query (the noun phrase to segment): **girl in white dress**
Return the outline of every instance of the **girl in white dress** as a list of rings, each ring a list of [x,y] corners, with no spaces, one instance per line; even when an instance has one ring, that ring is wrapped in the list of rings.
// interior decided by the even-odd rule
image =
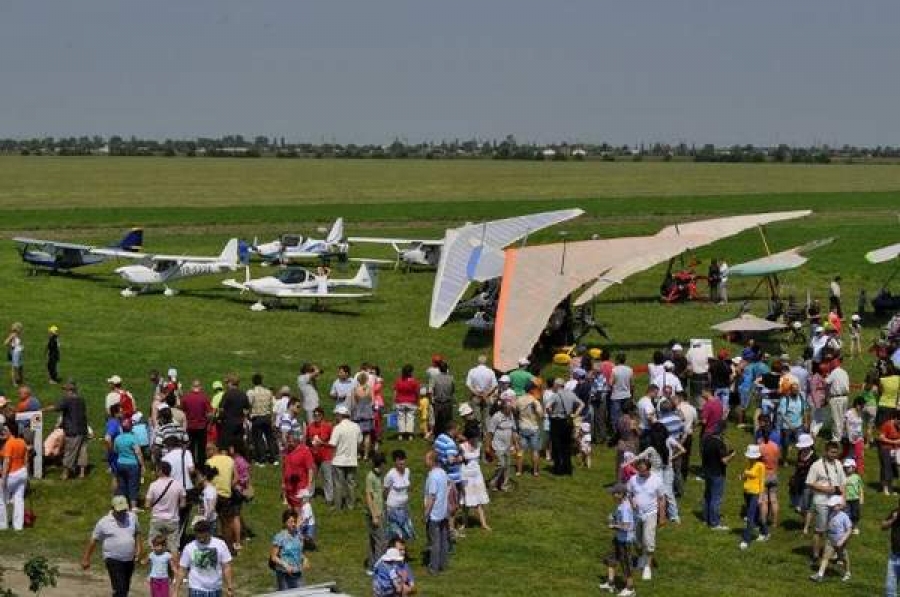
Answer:
[[[466,509],[465,518],[468,522],[468,508],[476,508],[481,527],[486,530],[491,530],[487,523],[483,506],[490,502],[484,479],[480,466],[481,449],[477,430],[470,430],[466,434],[466,440],[461,445],[461,453],[463,460],[461,471],[464,487],[462,504]]]

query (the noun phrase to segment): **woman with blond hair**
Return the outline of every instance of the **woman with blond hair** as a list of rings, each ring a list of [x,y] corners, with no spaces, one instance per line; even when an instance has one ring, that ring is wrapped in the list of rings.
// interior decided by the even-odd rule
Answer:
[[[14,386],[18,386],[24,383],[24,364],[23,360],[24,354],[24,344],[22,338],[23,325],[19,322],[16,322],[11,325],[10,331],[4,342],[8,352],[8,357],[11,367],[11,379]]]

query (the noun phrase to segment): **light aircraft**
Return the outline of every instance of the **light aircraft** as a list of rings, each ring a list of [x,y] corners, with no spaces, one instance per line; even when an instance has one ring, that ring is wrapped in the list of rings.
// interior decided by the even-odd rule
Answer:
[[[315,239],[296,234],[284,234],[279,239],[266,243],[258,244],[255,240],[249,251],[258,255],[266,263],[276,263],[287,264],[291,262],[318,259],[325,261],[335,258],[339,260],[346,260],[349,245],[344,238],[344,227],[343,218],[338,218],[329,229],[325,239]]]
[[[877,315],[885,315],[893,312],[900,308],[900,295],[892,294],[888,287],[893,279],[900,273],[900,243],[892,245],[868,252],[865,256],[866,260],[874,264],[884,263],[890,261],[895,261],[897,266],[887,279],[883,282],[879,291],[876,296],[872,299],[871,303]]]
[[[269,297],[278,302],[284,299],[311,300],[318,304],[323,300],[344,299],[355,299],[371,296],[372,292],[330,292],[337,288],[356,287],[370,290],[374,288],[376,280],[375,271],[367,263],[363,263],[354,277],[347,279],[336,279],[318,275],[313,271],[305,268],[293,267],[286,268],[274,276],[251,279],[249,267],[245,268],[246,275],[243,283],[233,279],[223,280],[223,285],[243,291],[248,291],[259,296],[261,300],[251,306],[251,310],[260,311],[267,309],[262,299]]]
[[[101,263],[109,259],[109,257],[91,254],[93,246],[20,237],[16,237],[12,240],[19,245],[18,249],[23,262],[30,265],[34,270],[41,268],[56,272],[68,272],[76,268]],[[108,248],[131,252],[140,250],[143,239],[143,230],[136,228],[128,232],[119,242],[109,246]]]
[[[169,286],[171,282],[185,278],[222,273],[224,271],[235,271],[239,264],[239,239],[233,238],[226,243],[221,255],[214,257],[204,257],[180,255],[155,255],[125,252],[114,249],[93,249],[91,253],[108,257],[122,257],[142,261],[141,265],[131,265],[118,268],[114,271],[130,285],[120,293],[125,297],[130,297],[140,292],[144,292],[149,286],[164,285],[164,296],[173,296],[178,292]],[[132,286],[140,286],[139,292],[132,291]]]
[[[369,237],[350,237],[347,242],[354,243],[390,244],[396,253],[395,269],[402,263],[409,271],[413,266],[430,267],[437,267],[440,259],[443,240],[439,239],[416,239]]]

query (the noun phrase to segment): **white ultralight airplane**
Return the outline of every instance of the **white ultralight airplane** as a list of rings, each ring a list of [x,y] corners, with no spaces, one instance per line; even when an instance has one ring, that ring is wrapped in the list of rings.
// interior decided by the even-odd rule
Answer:
[[[210,257],[179,255],[155,255],[129,252],[116,249],[91,249],[92,253],[105,256],[125,258],[142,261],[140,265],[130,265],[117,268],[115,272],[127,282],[129,286],[120,293],[125,297],[130,297],[145,291],[151,286],[164,286],[164,296],[173,296],[178,292],[169,286],[171,282],[185,278],[218,274],[226,271],[235,271],[239,264],[239,256],[238,252],[239,242],[237,238],[232,238],[226,244],[220,255],[216,257]],[[132,286],[140,287],[137,292],[133,290]]]
[[[390,244],[396,253],[395,269],[402,263],[408,270],[414,266],[429,267],[437,267],[440,259],[441,249],[444,243],[443,239],[418,239],[371,237],[349,237],[348,242],[353,243]]]
[[[267,297],[273,299],[276,303],[285,299],[310,300],[317,304],[336,299],[356,299],[371,296],[372,292],[332,292],[332,289],[354,287],[370,290],[375,287],[376,279],[375,272],[368,264],[363,263],[354,277],[346,279],[335,279],[324,276],[317,276],[315,272],[309,269],[296,267],[286,268],[274,276],[252,279],[250,275],[249,267],[245,268],[245,279],[242,283],[234,279],[223,280],[223,285],[260,296],[260,300],[249,307],[254,311],[262,311],[267,308],[263,301]]]
[[[343,218],[338,218],[328,231],[325,239],[315,239],[296,234],[285,234],[278,239],[267,243],[257,244],[255,240],[249,251],[258,255],[266,264],[275,262],[285,264],[298,261],[306,261],[316,259],[328,260],[333,258],[340,259],[346,259],[349,245],[344,238],[344,225]]]

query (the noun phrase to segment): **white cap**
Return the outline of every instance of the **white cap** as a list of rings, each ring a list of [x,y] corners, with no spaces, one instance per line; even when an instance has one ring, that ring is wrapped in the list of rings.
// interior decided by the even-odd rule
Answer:
[[[675,343],[671,348],[672,351],[683,351],[683,348],[681,344]]]
[[[814,440],[810,434],[800,434],[797,441],[796,446],[798,449],[802,449],[812,447],[814,444]]]
[[[663,363],[663,366],[665,370],[669,370],[674,369],[674,364],[672,361],[668,360]]]
[[[824,327],[820,325],[818,325],[814,328],[814,332],[816,333],[820,333],[824,332]]]
[[[510,383],[511,379],[509,375],[505,374],[504,374],[499,378],[498,382],[503,383]]]
[[[400,552],[397,548],[390,548],[386,550],[381,559],[387,562],[398,562],[403,561],[403,557]]]
[[[843,466],[844,468],[851,467],[856,467],[856,462],[854,458],[849,458],[848,456],[843,462]]]
[[[143,417],[142,413],[138,412],[136,412],[132,415],[131,419],[134,424],[138,423],[142,421]]]
[[[798,330],[802,328],[802,323],[799,321],[794,321],[792,324],[793,329],[794,329]]]
[[[584,433],[590,433],[591,431],[591,423],[587,422],[582,422],[580,426],[581,431]]]
[[[750,459],[757,459],[761,457],[761,453],[759,445],[755,444],[747,445],[747,448],[745,452],[745,456]]]
[[[462,403],[458,408],[458,412],[461,417],[467,416],[473,413],[472,407],[467,403]]]
[[[512,401],[516,399],[516,395],[515,391],[511,389],[507,389],[500,394],[499,398],[504,401]]]
[[[167,373],[167,377],[173,379],[177,379],[178,375],[178,372],[176,368],[169,368]]]
[[[521,367],[527,367],[530,363],[529,359],[528,359],[524,357],[518,360],[518,365]]]
[[[428,394],[428,388],[425,386],[424,386],[420,388],[419,395],[422,396],[427,396]]]
[[[337,414],[345,416],[349,416],[350,412],[346,405],[342,404],[338,404],[334,409],[334,414]]]
[[[843,505],[843,497],[839,495],[833,495],[828,498],[827,503],[828,507],[832,507],[839,506]]]
[[[851,320],[857,322],[861,320],[861,319],[860,315],[855,313],[851,316]]]
[[[113,375],[107,379],[107,383],[115,385],[118,385],[122,383],[122,378],[118,375]]]
[[[740,364],[742,361],[742,357],[740,356],[736,356],[731,359],[734,364]]]

